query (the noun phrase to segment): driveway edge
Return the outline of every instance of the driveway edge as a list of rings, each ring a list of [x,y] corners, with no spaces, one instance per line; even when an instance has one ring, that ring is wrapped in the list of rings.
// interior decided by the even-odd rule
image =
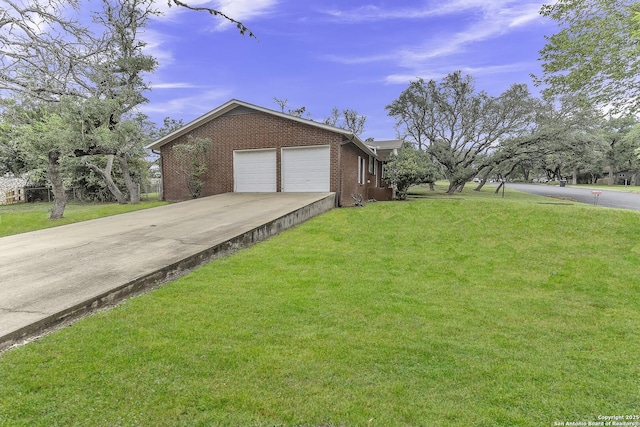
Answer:
[[[70,324],[85,316],[104,308],[111,307],[126,299],[156,288],[164,284],[188,273],[198,266],[224,256],[231,254],[265,240],[270,237],[328,211],[335,207],[335,193],[280,217],[238,235],[224,242],[213,246],[153,272],[145,274],[122,285],[51,315],[45,318],[0,337],[0,351],[26,343],[33,339]]]

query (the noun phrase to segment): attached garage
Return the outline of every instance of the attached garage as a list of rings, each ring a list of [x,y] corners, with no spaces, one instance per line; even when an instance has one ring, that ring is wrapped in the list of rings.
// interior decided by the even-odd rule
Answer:
[[[233,159],[234,192],[277,192],[276,171],[276,149],[255,149],[253,150],[233,150]]]
[[[384,185],[379,176],[382,166],[375,149],[369,146],[349,130],[295,116],[237,100],[231,100],[147,146],[161,155],[162,187],[162,198],[166,200],[184,200],[190,197],[181,165],[173,151],[173,147],[179,144],[190,144],[190,138],[205,138],[212,142],[206,157],[206,169],[202,177],[202,196],[231,192],[327,192],[336,193],[336,206],[352,206],[366,200],[388,200],[392,195],[392,191]]]
[[[323,146],[289,147],[282,148],[281,156],[282,172],[282,192],[330,192],[330,146],[325,145]]]

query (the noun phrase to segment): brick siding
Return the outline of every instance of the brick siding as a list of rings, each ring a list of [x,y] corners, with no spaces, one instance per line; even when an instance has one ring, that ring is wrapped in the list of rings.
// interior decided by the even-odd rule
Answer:
[[[366,201],[366,185],[357,185],[357,155],[365,156],[364,152],[351,143],[343,144],[345,140],[341,134],[313,126],[257,111],[238,109],[209,121],[190,132],[188,136],[210,138],[212,145],[209,155],[208,169],[204,177],[205,182],[201,196],[206,196],[229,192],[233,192],[233,150],[276,148],[276,168],[277,190],[281,190],[281,148],[288,147],[319,145],[330,145],[330,191],[340,193],[340,205],[349,206],[354,204],[351,194],[360,193]],[[163,183],[163,195],[165,200],[184,200],[190,197],[184,179],[180,176],[177,163],[172,151],[173,145],[187,142],[187,134],[161,146]],[[372,177],[370,185],[375,186],[376,182]],[[343,187],[342,192],[340,188],[341,182]]]

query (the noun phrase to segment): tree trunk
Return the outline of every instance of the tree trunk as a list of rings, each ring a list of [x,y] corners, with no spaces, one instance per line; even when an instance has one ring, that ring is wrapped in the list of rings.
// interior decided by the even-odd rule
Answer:
[[[136,204],[140,203],[140,193],[138,185],[135,183],[131,177],[128,161],[125,154],[118,155],[118,157],[126,187],[129,194],[129,199],[132,204]]]
[[[487,181],[489,176],[493,170],[493,167],[490,167],[487,172],[486,172],[481,180],[480,184],[473,190],[475,191],[481,191]]]
[[[451,180],[449,184],[449,187],[446,193],[449,194],[453,194],[457,191],[460,186],[460,182],[456,180]]]
[[[577,179],[577,168],[578,167],[574,166],[573,171],[572,183],[573,185],[577,185],[578,184]]]
[[[430,191],[435,191],[435,184],[436,183],[432,182],[427,183],[429,184],[429,187]]]
[[[614,185],[615,181],[614,176],[614,163],[610,164],[609,175],[609,180],[608,185],[610,186]]]
[[[50,213],[50,219],[58,219],[62,218],[66,207],[67,199],[62,178],[60,171],[60,167],[59,163],[60,155],[60,151],[52,151],[48,153],[48,175],[50,183],[51,183],[54,196],[54,204]]]
[[[114,155],[107,155],[107,165],[104,170],[88,162],[86,163],[89,168],[103,177],[108,188],[119,204],[127,204],[127,201],[123,194],[117,186],[113,180],[111,173],[114,159]]]

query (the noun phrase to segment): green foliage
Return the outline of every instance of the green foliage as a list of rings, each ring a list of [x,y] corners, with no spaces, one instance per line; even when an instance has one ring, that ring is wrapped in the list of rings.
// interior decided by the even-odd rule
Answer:
[[[54,142],[44,138],[30,139],[39,143],[19,148],[19,152],[31,154],[38,150],[38,155],[49,160],[49,177],[59,175],[59,168],[68,156],[83,157],[87,166],[101,175],[113,196],[125,203],[125,199],[112,174],[112,163],[119,163],[122,180],[133,204],[139,201],[136,178],[141,175],[141,171],[135,170],[136,160],[144,156],[143,147],[148,135],[144,129],[144,119],[135,114],[136,108],[147,100],[143,94],[148,88],[144,79],[157,65],[155,58],[143,52],[144,43],[140,38],[140,34],[150,18],[157,14],[153,0],[104,0],[99,2],[101,10],[93,9],[94,4],[73,2],[73,6],[84,6],[64,10],[64,3],[53,0],[46,4],[34,3],[25,8],[20,3],[9,3],[11,13],[5,14],[8,19],[0,22],[0,28],[6,25],[12,28],[2,40],[10,53],[0,73],[0,86],[20,95],[25,110],[42,111],[59,118],[58,123],[42,122],[49,128],[56,128],[51,135],[60,137],[55,143],[62,146],[51,147]],[[89,159],[93,156],[108,156],[107,166],[103,169],[96,165],[103,163],[103,158]],[[42,30],[36,32],[29,30],[29,21]],[[58,191],[63,193],[61,179],[56,179]],[[85,25],[85,17],[91,15],[92,25]],[[57,207],[58,214],[62,216],[63,203]],[[37,133],[44,134],[42,129],[33,129]],[[14,115],[11,119],[21,119]]]
[[[506,199],[493,198],[492,192],[463,191],[463,198],[425,191],[426,198],[403,203],[371,203],[361,210],[337,209],[234,255],[208,264],[188,276],[109,311],[100,312],[37,341],[0,355],[0,424],[10,426],[114,425],[321,426],[549,426],[557,422],[597,421],[598,414],[636,414],[640,342],[637,337],[640,320],[638,213],[585,206],[540,204],[547,199],[508,192]]]
[[[449,193],[463,188],[466,183],[490,164],[477,164],[476,159],[494,150],[500,140],[515,136],[525,131],[529,125],[533,114],[534,102],[525,85],[515,85],[497,97],[490,96],[484,91],[477,92],[471,76],[456,71],[439,81],[419,79],[410,83],[408,88],[402,92],[399,98],[386,107],[390,116],[394,117],[402,137],[413,143],[420,149],[424,146],[434,161],[439,164],[450,183]]]
[[[612,107],[619,112],[637,111],[640,106],[640,52],[638,16],[638,4],[636,0],[562,0],[544,6],[541,11],[543,15],[558,22],[560,29],[557,33],[547,38],[547,44],[540,52],[542,63],[543,75],[537,78],[537,84],[544,84],[548,86],[545,90],[547,94],[580,94],[590,99],[600,106]]]
[[[524,179],[529,180],[532,172],[537,176],[543,175],[550,179],[557,179],[568,174],[581,172],[598,177],[602,172],[603,162],[602,157],[603,147],[597,132],[601,123],[600,114],[588,103],[576,96],[563,96],[556,99],[544,99],[534,103],[534,113],[527,132],[520,133],[516,137],[502,140],[486,161],[491,164],[495,173],[499,173],[503,177],[512,177],[520,172]]]
[[[336,107],[333,107],[330,116],[326,118],[323,122],[330,125],[350,130],[354,135],[359,136],[364,132],[366,120],[366,116],[360,115],[354,109],[345,109],[341,111]]]
[[[111,203],[90,203],[70,202],[66,209],[65,217],[56,221],[48,220],[48,213],[52,207],[52,203],[40,202],[0,206],[0,237],[2,237],[44,229],[123,213],[165,205],[167,202],[150,199],[136,205],[123,205]]]
[[[599,136],[602,142],[605,162],[609,169],[611,179],[610,180],[610,185],[615,183],[614,175],[620,172],[631,172],[634,176],[634,181],[636,181],[637,175],[640,171],[640,163],[635,153],[640,146],[640,141],[636,132],[634,132],[634,128],[638,126],[638,119],[632,115],[619,117],[610,117],[604,122],[599,130]]]
[[[183,119],[174,119],[168,116],[163,119],[163,126],[159,128],[153,128],[152,139],[155,140],[165,136],[183,127],[184,125]]]
[[[207,138],[195,138],[188,135],[188,143],[176,144],[172,148],[172,152],[178,163],[179,172],[182,176],[192,198],[198,198],[201,194],[204,183],[203,178],[208,169],[208,160],[207,156],[212,144],[211,139]]]
[[[410,186],[424,183],[435,183],[437,176],[437,169],[431,160],[428,154],[421,150],[416,149],[410,144],[405,144],[403,148],[399,151],[397,155],[391,155],[388,161],[384,166],[384,172],[385,180],[396,189],[396,197],[401,200],[406,199],[408,190]]]
[[[18,174],[34,169],[46,169],[49,151],[59,151],[63,157],[71,155],[74,137],[71,127],[60,109],[37,103],[31,103],[14,99],[3,99],[0,105],[0,143],[7,154],[0,159],[7,169],[15,169]],[[20,167],[10,164],[16,160],[9,157],[12,153],[20,159]]]

